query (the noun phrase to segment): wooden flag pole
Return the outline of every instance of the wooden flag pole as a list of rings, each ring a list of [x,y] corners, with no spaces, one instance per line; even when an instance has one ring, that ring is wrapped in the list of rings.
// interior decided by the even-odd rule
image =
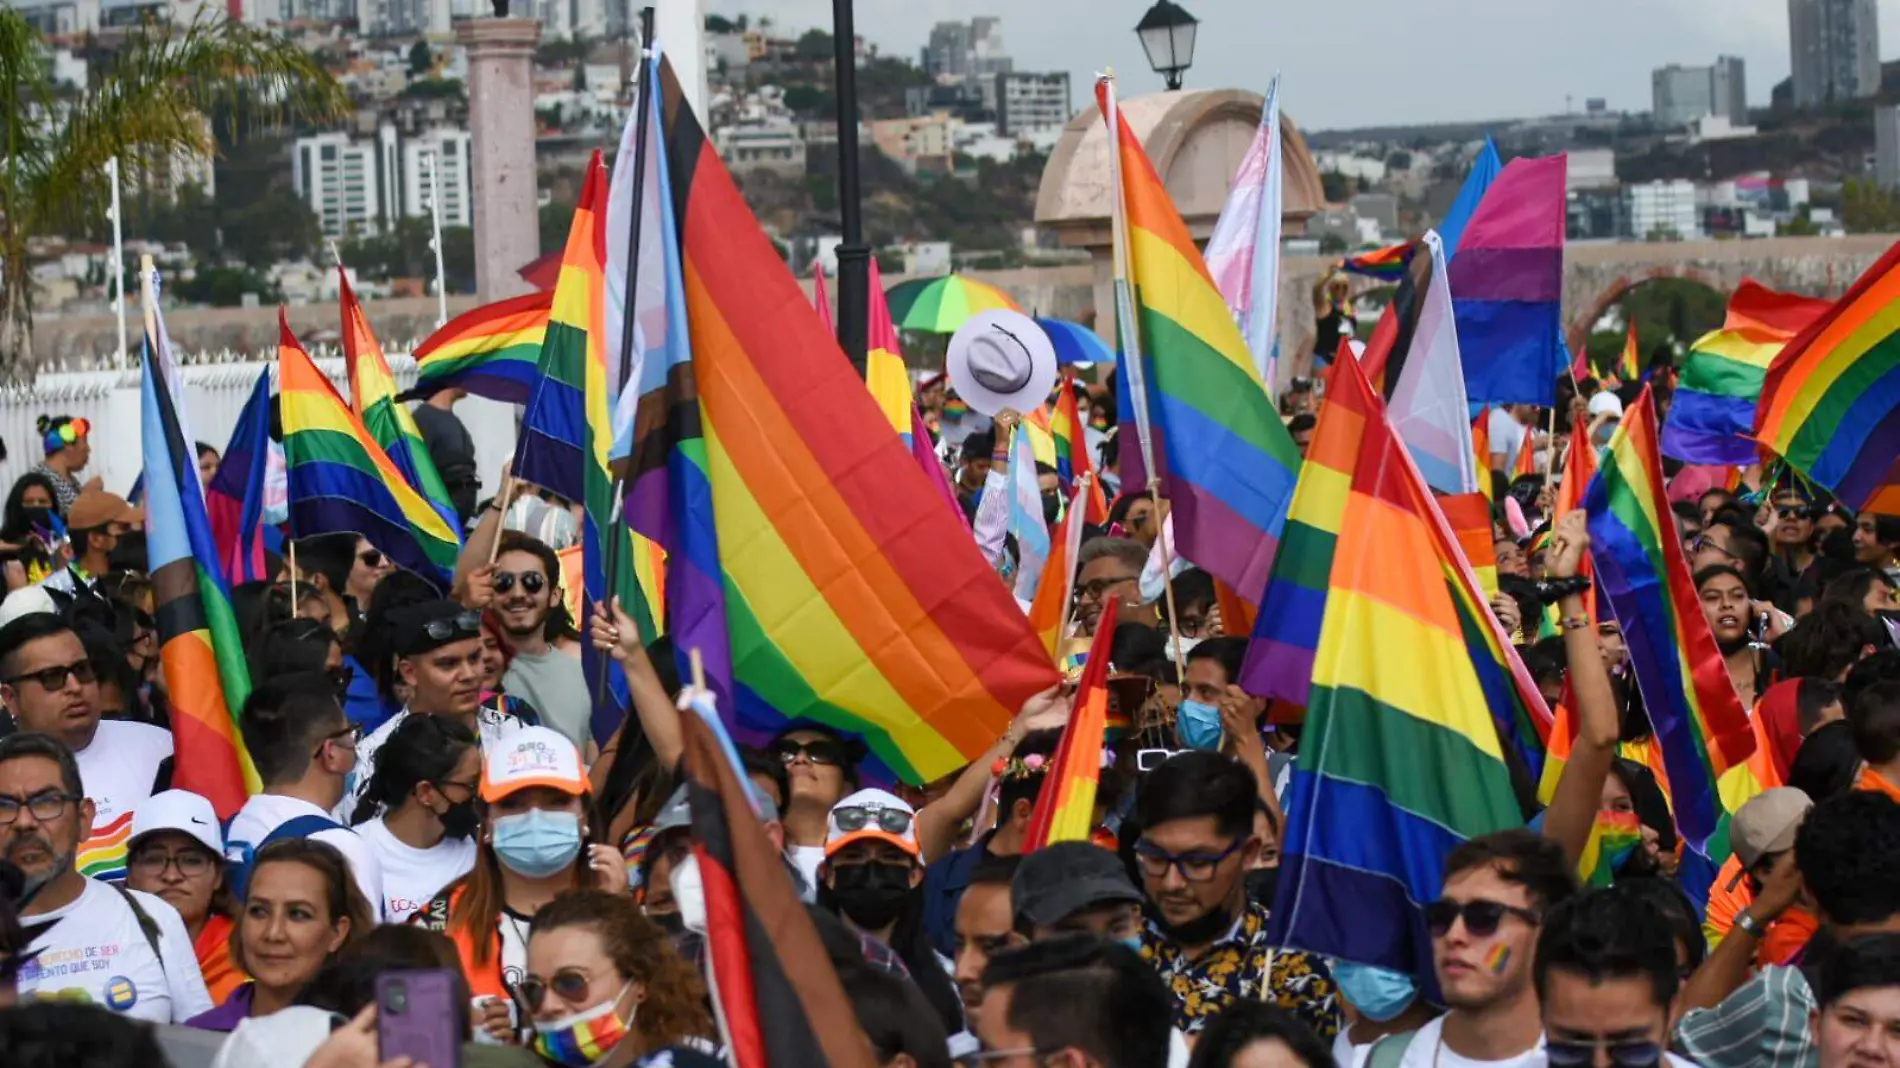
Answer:
[[[290,598],[292,616],[296,617],[299,600],[298,588],[299,584],[299,574],[296,553],[296,539],[287,539],[287,558],[289,570]]]
[[[516,482],[515,477],[510,473],[505,477],[497,498],[498,514],[497,526],[488,551],[487,565],[492,566],[498,557],[499,546],[504,528],[506,512],[511,502]]]

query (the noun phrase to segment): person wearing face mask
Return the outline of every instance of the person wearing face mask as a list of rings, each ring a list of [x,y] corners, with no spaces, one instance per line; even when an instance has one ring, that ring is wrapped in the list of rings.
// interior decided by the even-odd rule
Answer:
[[[948,1033],[962,1030],[961,1001],[949,977],[954,966],[934,951],[924,933],[921,885],[923,877],[913,808],[894,795],[879,789],[863,789],[844,798],[830,812],[824,860],[819,869],[818,905],[839,915],[852,930],[866,937],[865,952],[873,965],[908,974],[936,1008]]]
[[[1334,1061],[1341,1068],[1363,1068],[1374,1044],[1386,1036],[1414,1031],[1431,1021],[1437,1012],[1419,997],[1417,984],[1412,976],[1389,969],[1343,961],[1332,963],[1332,974],[1339,987],[1341,997],[1353,1010],[1352,1022],[1334,1037],[1332,1048]]]
[[[630,890],[623,859],[614,848],[589,843],[595,829],[590,786],[577,748],[557,731],[538,726],[524,728],[484,748],[479,797],[486,804],[472,869],[436,895],[410,921],[448,935],[455,944],[473,996],[475,1026],[499,1041],[516,1043],[525,1021],[515,1020],[509,990],[527,974],[526,949],[530,923],[538,911],[565,891],[592,888],[627,894]]]
[[[309,837],[332,846],[344,856],[374,919],[379,918],[383,900],[381,868],[376,854],[361,837],[329,815],[343,797],[345,782],[355,766],[360,730],[346,720],[330,680],[321,674],[283,675],[254,690],[244,704],[241,726],[242,738],[258,772],[264,790],[250,797],[230,822],[224,847],[232,868],[232,891],[242,895],[254,855],[274,841]]]
[[[446,717],[412,717],[402,724],[383,747],[378,767],[356,809],[359,818],[380,809],[383,815],[357,823],[354,829],[376,855],[382,871],[383,909],[387,922],[402,923],[443,888],[471,870],[475,857],[474,833],[481,819],[474,805],[481,775],[481,756],[475,736],[464,724]]]
[[[523,1002],[533,1019],[532,1049],[546,1061],[567,1068],[625,1068],[649,1052],[671,1044],[714,1052],[717,1029],[706,1007],[707,993],[699,975],[667,945],[665,935],[626,896],[593,889],[564,893],[536,913],[531,926],[526,955],[526,973],[517,985]]]
[[[1237,686],[1248,639],[1236,637],[1213,637],[1200,642],[1187,652],[1181,702],[1176,715],[1176,734],[1184,748],[1224,752],[1240,761],[1255,777],[1259,801],[1265,809],[1268,822],[1275,827],[1285,824],[1274,783],[1291,758],[1282,758],[1283,764],[1277,769],[1270,760],[1258,726],[1265,702],[1246,693]]]
[[[1268,908],[1248,900],[1246,876],[1262,843],[1253,833],[1258,780],[1241,762],[1217,753],[1192,751],[1174,755],[1146,776],[1137,790],[1134,813],[1141,834],[1132,848],[1148,904],[1141,954],[1157,969],[1174,998],[1175,1026],[1189,1036],[1198,1033],[1208,1018],[1235,1000],[1263,1000],[1294,1012],[1326,1040],[1340,1028],[1337,992],[1325,963],[1316,956],[1275,946],[1268,939]]]

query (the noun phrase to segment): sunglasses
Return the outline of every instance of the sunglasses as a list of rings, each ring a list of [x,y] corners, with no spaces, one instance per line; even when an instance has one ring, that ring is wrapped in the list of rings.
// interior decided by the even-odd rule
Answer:
[[[320,741],[316,751],[320,754],[324,746],[332,742],[341,743],[348,739],[348,748],[354,749],[359,745],[364,735],[364,728],[359,724],[352,724],[344,728],[326,735]]]
[[[1779,506],[1775,510],[1780,519],[1795,519],[1799,520],[1812,519],[1816,517],[1817,510],[1809,506]]]
[[[31,680],[48,692],[61,690],[69,676],[77,680],[81,685],[90,684],[97,680],[97,672],[94,664],[88,659],[65,665],[48,667],[37,671],[24,673],[3,680],[8,684],[17,686],[23,681]]]
[[[516,991],[529,1010],[538,1013],[542,1008],[550,991],[569,1003],[577,1003],[586,999],[591,986],[591,979],[578,969],[566,968],[558,971],[551,977],[545,979],[532,974],[525,975],[516,984]]]
[[[547,583],[546,577],[538,571],[524,571],[522,572],[497,572],[493,578],[493,588],[497,594],[506,594],[512,590],[518,579],[524,591],[530,594],[538,594],[544,589]]]
[[[459,633],[471,635],[480,633],[481,616],[478,612],[461,612],[452,617],[432,620],[423,625],[424,633],[434,641],[444,641]]]
[[[866,806],[850,806],[834,809],[832,815],[840,830],[847,833],[853,833],[872,827],[892,835],[902,835],[908,832],[913,822],[914,814],[897,809]]]
[[[1619,1068],[1652,1068],[1662,1062],[1662,1048],[1655,1043],[1641,1041],[1607,1044],[1546,1041],[1547,1063],[1555,1068],[1587,1068],[1595,1063],[1597,1050],[1601,1049],[1608,1054],[1611,1064]]]
[[[838,766],[843,764],[845,755],[841,747],[833,742],[825,740],[816,740],[807,742],[782,741],[774,749],[783,765],[794,764],[800,755],[804,756],[810,764],[825,766]]]
[[[1456,921],[1462,918],[1466,930],[1474,937],[1486,937],[1495,933],[1506,916],[1516,916],[1532,927],[1541,924],[1541,917],[1537,912],[1485,899],[1477,899],[1462,903],[1447,899],[1441,899],[1424,906],[1423,913],[1427,926],[1433,937],[1444,937]]]
[[[358,554],[357,559],[366,566],[372,568],[380,567],[384,560],[384,554],[378,550],[370,549]]]

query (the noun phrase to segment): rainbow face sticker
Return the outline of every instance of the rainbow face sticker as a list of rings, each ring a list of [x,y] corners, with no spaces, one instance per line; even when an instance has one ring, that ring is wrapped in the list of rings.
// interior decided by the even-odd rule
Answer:
[[[1508,965],[1511,957],[1511,948],[1502,944],[1493,947],[1485,957],[1485,967],[1494,975],[1501,975]]]

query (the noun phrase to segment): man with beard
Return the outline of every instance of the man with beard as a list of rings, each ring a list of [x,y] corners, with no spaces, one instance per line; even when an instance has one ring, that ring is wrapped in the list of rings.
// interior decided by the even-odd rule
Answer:
[[[76,867],[80,844],[88,835],[97,810],[86,798],[77,761],[65,745],[47,734],[23,733],[0,740],[0,856],[25,873],[24,898],[20,919],[29,940],[29,960],[18,972],[18,992],[24,997],[85,1001],[117,1013],[159,1023],[179,1023],[212,1007],[185,927],[176,910],[160,898],[86,878]]]
[[[1119,602],[1118,625],[1138,624],[1149,627],[1159,626],[1159,612],[1155,606],[1142,604],[1139,586],[1141,573],[1148,559],[1148,550],[1137,542],[1125,538],[1103,537],[1086,541],[1079,551],[1075,587],[1076,611],[1079,634],[1091,636],[1106,606],[1112,602]]]
[[[96,670],[80,638],[60,616],[33,612],[0,627],[0,697],[19,731],[48,734],[74,754],[96,815],[89,825],[89,837],[79,851],[82,875],[119,882],[125,877],[126,841],[136,807],[169,784],[173,744],[171,732],[152,725],[121,720],[102,721]]]
[[[1545,915],[1577,890],[1561,845],[1526,829],[1514,829],[1469,840],[1449,854],[1441,897],[1424,908],[1432,943],[1435,972],[1448,1012],[1413,1032],[1389,1036],[1373,1046],[1368,1063],[1388,1063],[1384,1058],[1398,1051],[1401,1068],[1542,1068],[1544,1037],[1539,1001],[1533,982],[1535,950]]]
[[[502,681],[504,691],[527,702],[539,714],[542,724],[557,730],[584,751],[591,741],[592,701],[578,654],[554,647],[550,632],[564,629],[565,611],[558,580],[561,572],[556,554],[543,542],[515,531],[505,531],[491,578],[494,596],[490,606],[513,655]]]
[[[346,818],[353,813],[374,770],[376,756],[382,745],[410,715],[454,715],[475,732],[484,747],[527,726],[538,725],[506,710],[484,706],[480,698],[485,671],[479,614],[450,601],[436,600],[398,607],[389,612],[390,648],[396,658],[399,679],[412,695],[405,707],[357,745],[357,764],[339,811]]]
[[[1263,843],[1253,832],[1257,784],[1254,774],[1238,761],[1217,753],[1198,750],[1176,754],[1145,777],[1135,800],[1135,819],[1142,832],[1133,849],[1148,904],[1149,924],[1142,938],[1141,955],[1155,966],[1174,998],[1176,1027],[1188,1035],[1198,1034],[1208,1019],[1236,1000],[1262,1000],[1294,1013],[1328,1041],[1341,1027],[1336,988],[1325,962],[1309,953],[1278,948],[1268,941],[1268,906],[1248,900],[1246,877]]]

